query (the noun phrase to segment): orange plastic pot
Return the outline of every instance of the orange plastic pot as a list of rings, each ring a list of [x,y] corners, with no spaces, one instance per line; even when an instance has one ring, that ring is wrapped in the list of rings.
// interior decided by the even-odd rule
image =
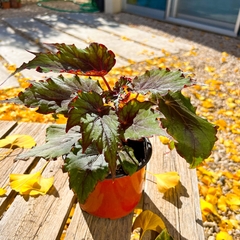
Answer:
[[[117,176],[114,180],[110,178],[98,183],[94,190],[89,196],[85,203],[80,205],[82,209],[92,215],[103,218],[117,219],[125,216],[132,212],[139,202],[141,198],[145,176],[145,165],[149,160],[151,156],[152,150],[149,140],[147,140],[148,148],[144,158],[148,158],[143,160],[146,162],[141,166],[139,170],[130,176]]]

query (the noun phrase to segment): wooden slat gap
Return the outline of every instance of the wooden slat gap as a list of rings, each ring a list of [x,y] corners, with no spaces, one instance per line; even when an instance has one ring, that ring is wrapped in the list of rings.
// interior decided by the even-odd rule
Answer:
[[[18,125],[18,122],[15,122],[14,125],[11,126],[4,134],[0,136],[0,139],[6,138]]]
[[[0,221],[4,215],[4,214],[8,209],[10,207],[14,200],[17,195],[17,192],[13,190],[11,190],[10,193],[9,192],[6,198],[2,203],[0,207]]]
[[[58,239],[64,239],[64,237],[66,234],[68,228],[72,220],[74,213],[75,213],[78,201],[76,195],[74,195],[74,196],[71,203],[71,207],[69,207],[68,212],[67,211],[66,216],[62,223],[61,230],[60,229],[59,234],[57,238]],[[69,223],[67,222],[69,218],[70,220],[69,222]],[[70,214],[72,215],[70,219]],[[71,210],[74,209],[73,211]]]

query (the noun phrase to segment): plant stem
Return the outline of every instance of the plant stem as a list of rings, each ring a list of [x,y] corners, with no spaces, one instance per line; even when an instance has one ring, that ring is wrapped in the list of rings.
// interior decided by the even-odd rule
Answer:
[[[40,171],[42,173],[46,167],[49,163],[51,161],[47,161],[44,165]]]
[[[109,91],[113,91],[112,90],[107,81],[105,77],[103,76],[101,76],[104,81],[104,82],[106,85]]]

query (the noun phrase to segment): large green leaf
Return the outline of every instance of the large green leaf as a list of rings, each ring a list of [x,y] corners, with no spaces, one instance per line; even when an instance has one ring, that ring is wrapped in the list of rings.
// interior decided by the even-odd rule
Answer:
[[[175,144],[177,152],[190,163],[191,167],[195,167],[199,164],[211,154],[211,151],[216,140],[216,128],[210,123],[206,120],[197,116],[195,112],[195,108],[190,104],[190,99],[183,96],[180,91],[175,93],[170,93],[165,96],[160,100],[159,105],[160,110],[164,115],[166,117],[161,119],[163,127],[167,128],[168,133],[175,138],[177,142]]]
[[[81,122],[82,138],[82,142],[83,152],[92,142],[96,143],[99,152],[104,154],[105,160],[109,163],[109,167],[111,171],[113,179],[115,175],[116,165],[118,146],[120,144],[120,140],[118,132],[118,123],[117,116],[113,112],[108,115],[101,116],[94,114],[87,114],[85,119],[84,117]]]
[[[67,124],[67,130],[74,126],[78,125],[81,127],[82,137],[82,147],[84,152],[92,142],[96,142],[95,143],[98,149],[99,153],[103,152],[105,159],[109,164],[110,169],[114,177],[116,166],[117,153],[116,154],[120,140],[118,133],[118,128],[119,126],[117,117],[115,113],[110,111],[111,107],[104,104],[102,97],[98,93],[94,92],[79,92],[78,95],[70,105],[72,107],[69,113],[69,116]]]
[[[32,157],[42,157],[46,159],[49,159],[58,157],[63,155],[69,153],[72,147],[81,137],[80,131],[75,128],[71,129],[67,134],[65,130],[66,125],[52,125],[47,128],[47,130],[46,143],[44,144],[33,148],[27,152],[19,155],[16,159],[26,159]]]
[[[83,204],[86,200],[89,195],[94,189],[98,181],[103,181],[108,174],[109,170],[108,165],[104,159],[104,155],[99,153],[93,148],[88,148],[86,152],[82,153],[82,148],[78,145],[73,151],[68,154],[65,160],[65,164],[64,168],[69,174],[69,178],[70,186],[78,196],[79,202]]]
[[[63,43],[61,44],[55,43],[57,44],[47,44],[55,48],[56,48],[57,52],[35,53],[35,58],[27,63],[23,63],[12,75],[25,69],[31,69],[36,68],[37,71],[42,72],[48,72],[52,71],[57,72],[64,72],[81,75],[90,76],[103,76],[107,74],[112,68],[116,62],[114,53],[106,48],[104,45],[96,43],[91,43],[88,48],[83,49],[79,49],[74,45],[67,45]]]
[[[67,131],[74,126],[79,125],[82,120],[86,115],[87,114],[95,114],[98,116],[102,116],[106,114],[110,111],[110,107],[109,106],[105,106],[103,100],[102,96],[96,92],[93,91],[89,92],[80,91],[70,104],[71,110],[70,108],[69,117],[67,123]]]
[[[66,113],[68,110],[68,105],[78,90],[87,91],[93,90],[101,94],[102,90],[96,81],[89,79],[81,79],[76,75],[70,78],[66,78],[61,75],[57,77],[50,78],[44,81],[30,81],[30,86],[23,91],[19,94],[18,98],[10,99],[4,102],[8,102],[19,104],[23,104],[28,107],[38,107],[37,112],[44,114],[53,113]]]
[[[124,138],[127,139],[138,140],[142,138],[143,137],[149,137],[154,135],[158,135],[167,136],[167,133],[161,128],[159,123],[157,120],[160,114],[154,113],[150,110],[152,109],[140,109],[138,113],[134,119],[132,125],[128,128],[126,130],[124,134]]]
[[[152,103],[148,101],[144,102],[139,102],[138,100],[134,99],[133,99],[128,102],[121,108],[119,110],[118,116],[119,114],[119,120],[121,124],[121,128],[125,130],[126,129],[133,124],[133,119],[134,119],[138,113],[140,109],[145,109],[145,110],[149,109],[152,105]]]
[[[150,92],[156,94],[164,95],[168,93],[168,91],[170,91],[175,92],[180,90],[184,87],[193,85],[193,83],[190,77],[184,77],[183,73],[180,71],[171,71],[168,69],[153,69],[155,70],[146,71],[146,73],[145,74],[138,77],[135,77],[132,82],[133,86],[133,90],[139,93],[145,94]]]

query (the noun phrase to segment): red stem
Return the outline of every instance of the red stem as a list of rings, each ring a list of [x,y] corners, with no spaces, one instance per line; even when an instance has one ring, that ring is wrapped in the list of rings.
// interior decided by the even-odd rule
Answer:
[[[104,82],[106,85],[109,91],[112,91],[111,88],[108,83],[105,77],[103,76],[101,76],[104,81]]]

